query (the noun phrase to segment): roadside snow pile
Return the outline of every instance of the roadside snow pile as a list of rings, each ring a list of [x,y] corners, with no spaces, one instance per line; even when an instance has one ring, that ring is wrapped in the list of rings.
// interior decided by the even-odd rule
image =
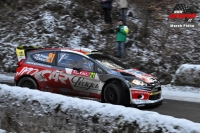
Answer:
[[[53,122],[54,122],[53,118],[59,117],[58,121],[61,117],[62,122],[60,126],[64,126],[65,130],[69,131],[68,126],[65,122],[64,124],[62,119],[71,120],[70,124],[77,132],[77,128],[83,129],[89,132],[99,131],[114,132],[147,132],[152,133],[156,132],[175,133],[200,133],[200,123],[195,123],[191,121],[184,119],[178,119],[171,116],[162,115],[155,112],[147,111],[142,111],[138,109],[134,108],[130,108],[116,105],[106,104],[88,100],[82,100],[78,98],[74,98],[51,93],[47,92],[43,92],[36,90],[26,89],[28,88],[13,87],[6,85],[0,84],[0,95],[2,103],[1,110],[6,109],[2,112],[12,111],[12,120],[14,120],[18,123],[24,123],[17,127],[24,130],[29,128],[32,130],[30,127],[24,127],[25,124],[28,124],[25,126],[31,126],[18,117],[14,116],[28,115],[28,118],[36,118],[38,115],[43,118],[39,122],[46,121],[46,116]],[[42,128],[48,127],[49,123],[47,125],[43,125]],[[56,125],[52,125],[51,130],[54,126]],[[80,125],[77,127],[77,123]],[[12,126],[12,124],[8,126]],[[21,109],[21,111],[18,110]]]
[[[173,81],[172,79],[172,84],[174,85],[181,86],[188,85],[186,86],[191,86],[200,87],[200,65],[190,64],[182,64],[177,70],[175,74]]]
[[[7,131],[0,129],[0,133],[7,133],[5,132]]]
[[[196,102],[200,103],[200,88],[196,87],[188,86],[174,86],[170,84],[166,85],[162,85],[162,95],[164,99],[169,99],[176,100],[185,101]]]

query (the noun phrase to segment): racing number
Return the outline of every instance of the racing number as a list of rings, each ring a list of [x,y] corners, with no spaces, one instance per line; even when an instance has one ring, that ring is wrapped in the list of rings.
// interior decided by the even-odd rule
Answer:
[[[95,74],[97,73],[91,72],[90,74],[90,78],[95,78]]]
[[[48,58],[47,57],[46,62],[52,63],[52,62],[54,58],[55,54],[51,53],[49,53]]]

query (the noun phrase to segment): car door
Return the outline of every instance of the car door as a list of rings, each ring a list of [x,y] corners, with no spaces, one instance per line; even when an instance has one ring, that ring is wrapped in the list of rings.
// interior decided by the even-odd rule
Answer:
[[[27,65],[29,69],[34,72],[27,72],[34,76],[38,83],[40,87],[40,90],[45,91],[54,92],[55,86],[55,80],[51,78],[52,73],[54,73],[55,69],[53,67],[55,63],[55,51],[44,51],[40,52],[34,53],[31,55],[31,59],[27,59],[29,60],[25,63],[29,64],[29,65]],[[31,68],[29,68],[29,66],[30,64]]]
[[[59,52],[58,55],[57,64],[60,68],[61,67],[65,68],[65,73],[67,74],[68,78],[68,84],[66,85],[63,84],[61,91],[62,93],[66,93],[71,95],[75,95],[87,97],[100,97],[100,81],[98,76],[95,72],[95,63],[92,61],[86,56],[75,53],[67,52]]]

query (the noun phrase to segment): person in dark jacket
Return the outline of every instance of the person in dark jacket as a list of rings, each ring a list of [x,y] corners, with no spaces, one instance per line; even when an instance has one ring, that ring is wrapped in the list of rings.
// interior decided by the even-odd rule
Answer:
[[[116,28],[116,54],[115,56],[120,58],[124,58],[125,56],[125,46],[124,46],[126,41],[127,35],[129,31],[128,27],[126,25],[125,26],[123,21],[121,18],[118,23],[119,24]]]
[[[101,0],[102,8],[103,9],[104,19],[105,23],[112,23],[111,13],[112,5],[112,0]]]

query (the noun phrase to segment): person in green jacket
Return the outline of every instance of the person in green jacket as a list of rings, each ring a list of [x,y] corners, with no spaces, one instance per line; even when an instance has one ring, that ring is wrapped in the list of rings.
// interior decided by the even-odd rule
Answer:
[[[124,46],[126,41],[127,35],[129,30],[127,26],[125,25],[124,24],[122,19],[120,19],[118,23],[119,24],[116,28],[116,57],[123,58],[125,57],[125,46]]]

